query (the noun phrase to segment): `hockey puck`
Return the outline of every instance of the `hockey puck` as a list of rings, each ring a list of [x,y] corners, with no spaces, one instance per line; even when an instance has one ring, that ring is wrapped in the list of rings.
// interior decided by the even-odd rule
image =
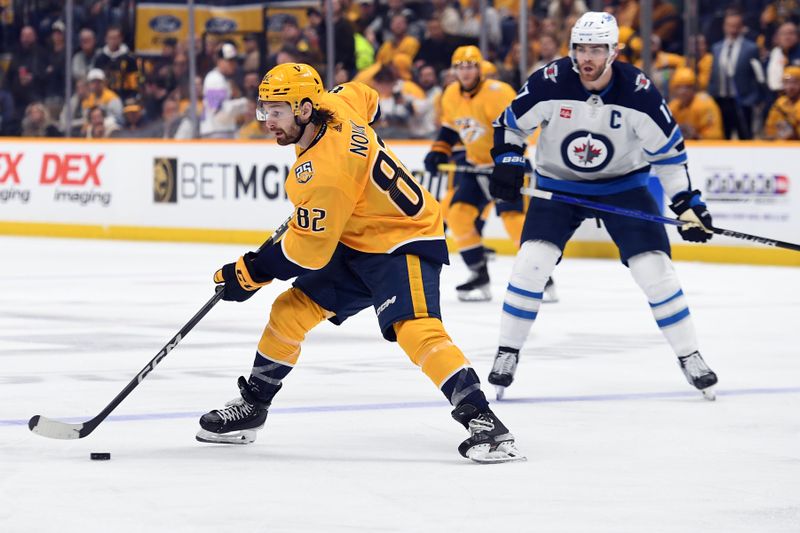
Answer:
[[[90,455],[90,459],[93,460],[110,460],[112,455],[108,452],[91,452]]]

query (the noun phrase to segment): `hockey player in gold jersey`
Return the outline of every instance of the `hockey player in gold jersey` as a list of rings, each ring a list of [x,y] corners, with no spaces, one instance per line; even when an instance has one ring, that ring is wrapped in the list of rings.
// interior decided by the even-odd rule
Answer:
[[[293,286],[276,298],[260,341],[249,379],[239,378],[240,398],[223,408],[202,415],[197,440],[218,443],[250,443],[264,424],[271,401],[298,360],[301,344],[307,332],[326,319],[336,324],[372,305],[385,339],[397,342],[410,358],[439,387],[454,407],[453,415],[471,434],[458,448],[463,456],[481,462],[498,462],[524,459],[515,448],[513,436],[490,410],[474,369],[443,328],[439,306],[439,276],[442,265],[448,261],[440,209],[434,198],[412,178],[411,174],[370,126],[379,113],[377,92],[360,83],[346,83],[325,93],[318,73],[307,64],[280,64],[268,72],[259,87],[257,117],[282,145],[294,145],[297,157],[286,182],[287,193],[296,210],[285,234],[274,244],[222,267],[215,275],[215,281],[224,284],[223,300],[243,301],[274,279],[295,279]]]
[[[485,79],[481,69],[483,58],[479,49],[474,46],[461,46],[454,51],[451,61],[457,80],[446,87],[441,98],[441,127],[439,135],[425,159],[426,171],[438,174],[440,165],[448,162],[452,154],[452,147],[460,141],[465,145],[467,163],[476,169],[485,168],[487,174],[469,173],[458,173],[455,178],[456,188],[448,210],[447,223],[456,246],[466,264],[472,272],[470,279],[456,288],[461,301],[484,301],[490,299],[489,278],[482,238],[479,229],[482,223],[480,214],[491,201],[487,181],[493,161],[490,152],[493,145],[493,122],[516,95],[512,87],[504,82]],[[518,246],[524,219],[522,200],[515,202],[501,202],[496,205],[496,211],[501,218],[510,237]]]

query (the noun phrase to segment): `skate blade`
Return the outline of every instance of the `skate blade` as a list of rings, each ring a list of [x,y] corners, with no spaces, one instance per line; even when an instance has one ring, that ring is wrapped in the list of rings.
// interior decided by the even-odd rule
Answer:
[[[225,434],[219,434],[200,429],[196,435],[196,440],[205,443],[243,445],[255,442],[257,435],[257,431],[253,430],[244,430],[237,432],[233,432]]]
[[[496,394],[496,400],[499,401],[503,399],[506,387],[498,385],[495,386]]]
[[[491,464],[521,461],[527,461],[527,457],[521,454],[513,442],[503,442],[497,446],[496,450],[491,450],[489,444],[476,445],[467,451],[467,457],[471,460],[480,464]]]
[[[487,289],[474,289],[467,291],[457,291],[457,296],[459,300],[463,302],[482,302],[491,301],[491,292]]]
[[[708,400],[709,401],[715,401],[716,399],[716,394],[713,386],[700,390],[703,395],[704,399]]]

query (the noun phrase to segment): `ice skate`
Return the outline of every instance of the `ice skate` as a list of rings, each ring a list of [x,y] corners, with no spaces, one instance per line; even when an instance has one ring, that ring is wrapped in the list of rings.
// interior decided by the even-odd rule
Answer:
[[[257,431],[263,427],[268,414],[269,402],[259,401],[254,394],[254,388],[241,376],[238,381],[241,396],[227,403],[225,408],[208,412],[201,417],[199,422],[201,427],[196,436],[196,440],[207,443],[234,444],[250,444],[256,440]]]
[[[488,378],[490,384],[495,385],[497,400],[502,400],[505,390],[513,381],[519,358],[519,350],[506,347],[500,347],[495,357],[493,366]]]
[[[468,404],[458,406],[452,413],[453,418],[462,424],[470,433],[470,437],[463,441],[458,448],[461,455],[476,462],[486,464],[526,460],[525,456],[521,454],[515,445],[514,437],[490,409],[480,411],[474,406]]]
[[[464,283],[456,287],[457,295],[460,301],[491,301],[490,281],[487,268],[484,263],[482,266],[471,270],[470,278]]]
[[[702,392],[704,398],[710,401],[714,401],[716,397],[715,395],[714,386],[718,381],[717,375],[709,368],[698,351],[696,351],[686,356],[678,357],[679,364],[688,382]]]
[[[543,296],[542,303],[555,303],[559,301],[558,295],[554,281],[551,276],[547,281],[543,292]]]

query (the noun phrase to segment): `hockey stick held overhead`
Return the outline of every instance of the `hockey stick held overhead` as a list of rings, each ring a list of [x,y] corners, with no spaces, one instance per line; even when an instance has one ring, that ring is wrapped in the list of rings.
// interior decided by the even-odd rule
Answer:
[[[663,216],[601,203],[586,199],[529,187],[520,189],[522,193],[529,196],[547,200],[553,200],[564,203],[581,206],[591,209],[669,225],[682,226],[688,222]],[[709,230],[715,234],[758,243],[764,245],[796,251],[800,251],[800,245],[796,244],[717,227],[710,227]]]
[[[29,421],[28,426],[32,432],[45,437],[65,440],[78,439],[88,436],[145,378],[186,336],[219,301],[222,297],[224,285],[215,287],[215,293],[187,323],[162,348],[108,405],[95,417],[85,422],[76,424],[63,422],[38,415],[33,416]],[[259,247],[259,251],[277,241],[287,230],[292,217],[282,223],[264,243]]]

